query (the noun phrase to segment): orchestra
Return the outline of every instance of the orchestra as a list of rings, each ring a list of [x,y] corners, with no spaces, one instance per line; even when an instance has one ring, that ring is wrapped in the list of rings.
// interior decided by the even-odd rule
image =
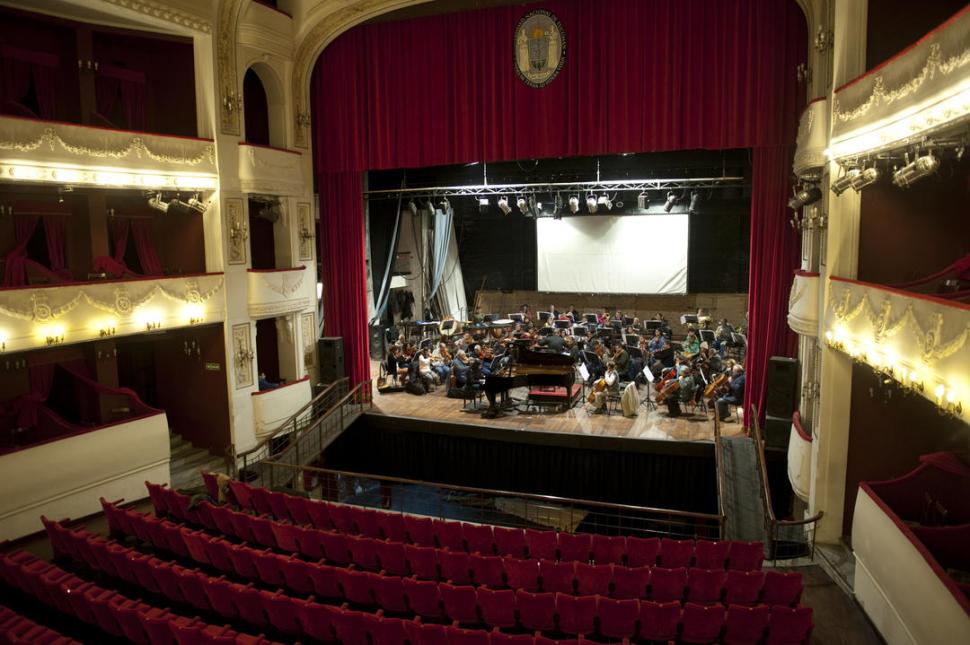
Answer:
[[[743,402],[744,372],[741,363],[746,344],[737,341],[738,329],[723,317],[717,320],[713,342],[701,341],[698,328],[711,329],[714,319],[705,309],[698,310],[697,323],[689,323],[678,338],[662,313],[641,318],[605,306],[594,315],[582,314],[571,304],[561,312],[552,304],[547,311],[534,311],[525,303],[507,320],[476,314],[467,321],[458,321],[437,339],[423,338],[419,345],[404,338],[391,346],[382,365],[382,377],[400,386],[413,379],[427,391],[440,384],[456,397],[471,387],[487,392],[493,408],[498,395],[508,403],[508,389],[534,381],[514,381],[514,373],[539,375],[547,385],[571,384],[582,365],[585,378],[576,377],[584,387],[583,397],[596,413],[604,410],[609,393],[631,384],[649,389],[652,402],[666,406],[668,417],[681,416],[683,406],[705,409],[714,408],[722,421],[727,420],[730,406]],[[408,392],[420,393],[421,387],[405,388]],[[541,363],[542,369],[528,368]]]

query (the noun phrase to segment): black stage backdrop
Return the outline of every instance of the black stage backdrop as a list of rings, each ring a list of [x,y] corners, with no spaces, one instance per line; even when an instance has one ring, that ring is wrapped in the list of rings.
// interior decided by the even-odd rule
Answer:
[[[498,430],[416,422],[414,430],[407,427],[407,420],[378,418],[366,415],[326,449],[323,466],[327,468],[456,485],[532,493],[705,513],[717,513],[716,473],[713,444],[671,442],[528,434]]]
[[[702,192],[697,212],[689,216],[688,293],[743,293],[747,291],[749,264],[751,160],[747,148],[724,151],[699,150],[560,159],[528,160],[498,163],[432,167],[399,171],[371,171],[368,176],[368,186],[373,190],[400,188],[403,178],[409,188],[483,184],[486,173],[489,184],[594,181],[598,175],[604,180],[686,177],[742,176],[746,179],[743,186]],[[500,213],[494,195],[485,211],[480,211],[477,197],[450,197],[455,212],[456,234],[468,302],[473,302],[478,289],[535,291],[537,287],[536,220],[522,215],[514,206],[516,195],[507,194],[514,211],[508,215]],[[393,226],[398,199],[371,199],[368,206],[374,289],[378,291],[387,252],[385,230]],[[624,201],[624,205],[605,214],[639,216],[635,191],[610,195]],[[663,191],[650,191],[651,214],[658,210],[667,196]],[[585,195],[579,195],[582,206],[577,216],[586,218]],[[674,207],[673,213],[686,213],[686,203]],[[538,195],[539,200],[549,203],[553,195]],[[559,194],[565,203],[571,194]]]

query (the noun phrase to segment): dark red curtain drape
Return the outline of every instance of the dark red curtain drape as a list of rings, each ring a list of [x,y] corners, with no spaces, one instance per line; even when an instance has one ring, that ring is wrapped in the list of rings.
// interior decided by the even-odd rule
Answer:
[[[156,276],[162,275],[163,272],[161,263],[157,255],[152,238],[152,220],[148,219],[134,219],[131,224],[131,231],[136,247],[139,262],[145,275]]]
[[[599,2],[554,0],[542,5],[561,20],[567,36],[567,58],[559,76],[543,89],[529,88],[514,71],[512,38],[516,24],[529,8],[505,7],[361,26],[341,35],[321,54],[312,81],[315,166],[322,209],[321,255],[325,268],[327,334],[342,335],[353,381],[367,379],[366,315],[351,317],[347,312],[362,310],[364,253],[356,241],[362,225],[361,172],[367,170],[530,158],[580,156],[677,149],[778,148],[777,159],[792,145],[801,101],[794,68],[805,59],[806,32],[803,14],[793,0],[606,0]],[[780,165],[786,175],[759,171],[760,154],[755,155],[751,227],[780,224],[794,241],[783,200],[775,211],[754,211],[776,205],[769,195],[787,196],[788,157]],[[787,281],[796,265],[788,255],[764,253],[764,273],[784,274]],[[752,316],[767,316],[760,327],[786,314],[759,307]],[[754,348],[748,361],[761,364],[767,358]],[[751,298],[760,298],[759,285],[751,281]],[[339,250],[342,263],[326,255]],[[354,245],[341,247],[346,235]]]
[[[29,92],[31,83],[33,83],[39,114],[33,115],[45,118],[53,118],[55,109],[57,73],[60,63],[57,55],[45,52],[29,50],[5,44],[0,46],[0,67],[3,71],[0,75],[0,102],[2,109],[12,112],[11,108],[17,107],[26,114],[32,112],[22,102]]]
[[[46,243],[50,265],[50,270],[64,279],[69,281],[73,276],[67,266],[66,257],[66,217],[62,215],[46,215],[43,217]]]
[[[28,283],[25,264],[27,257],[27,246],[36,228],[39,218],[33,215],[17,213],[13,217],[14,225],[15,246],[7,253],[5,260],[3,286],[22,286]]]
[[[144,130],[146,123],[145,75],[141,72],[103,63],[98,70],[95,86],[97,112],[102,118],[110,123],[119,99],[124,113],[125,127],[135,130]]]

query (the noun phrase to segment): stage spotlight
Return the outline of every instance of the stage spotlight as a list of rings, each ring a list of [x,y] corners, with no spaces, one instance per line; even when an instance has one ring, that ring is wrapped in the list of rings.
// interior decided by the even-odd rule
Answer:
[[[171,214],[184,215],[196,215],[202,212],[191,204],[191,200],[187,203],[177,199],[172,199],[167,206],[167,212]],[[274,211],[269,215],[264,214],[271,206],[266,206],[259,211],[258,216],[275,222],[280,215]],[[271,208],[279,209],[278,204]],[[274,215],[276,219],[271,219]]]
[[[897,170],[893,174],[893,182],[896,186],[904,188],[910,186],[917,181],[936,172],[940,164],[939,159],[930,153],[917,159],[903,167]]]
[[[410,199],[406,207],[409,212],[410,212],[412,216],[416,217],[418,214],[418,208],[414,200]]]
[[[814,203],[820,200],[822,195],[817,185],[811,184],[804,184],[801,189],[796,192],[793,197],[789,200],[788,205],[792,210],[799,210],[803,207]]]
[[[507,215],[511,212],[511,208],[509,205],[507,197],[503,195],[498,198],[497,203],[498,208],[502,211],[503,214]]]
[[[690,196],[690,200],[688,210],[688,214],[696,214],[698,211],[698,207],[700,200],[700,195],[698,191],[692,191]]]
[[[596,199],[594,195],[589,195],[586,201],[587,209],[590,214],[595,214],[598,208]]]
[[[197,211],[201,214],[207,210],[207,203],[203,202],[198,199],[198,195],[197,194],[188,200],[188,205]]]
[[[444,213],[450,212],[451,208],[449,200],[444,196],[439,204],[440,210]]]
[[[154,209],[164,213],[168,211],[169,205],[168,203],[162,201],[160,194],[156,194],[149,198],[148,203],[149,206]]]
[[[863,170],[853,177],[851,181],[851,186],[857,193],[868,186],[878,181],[881,177],[881,171],[874,167]]]
[[[608,196],[604,194],[599,197],[597,201],[598,205],[605,206],[607,210],[612,210],[613,204],[612,200]]]
[[[649,200],[648,196],[646,192],[641,192],[637,198],[637,206],[640,210],[644,210],[648,209],[649,205]]]
[[[579,208],[579,201],[578,197],[574,195],[569,197],[568,202],[570,212],[574,214],[578,212]]]
[[[480,197],[478,201],[480,213],[484,215],[487,211],[490,204],[488,198]]]
[[[516,204],[518,208],[523,215],[528,214],[529,210],[528,204],[525,198],[520,196],[517,200]]]
[[[670,213],[674,205],[678,203],[680,199],[675,192],[671,191],[667,194],[666,201],[664,207],[665,212]]]
[[[850,187],[857,176],[861,174],[861,170],[857,168],[848,170],[844,175],[830,182],[830,189],[836,196],[840,195]]]

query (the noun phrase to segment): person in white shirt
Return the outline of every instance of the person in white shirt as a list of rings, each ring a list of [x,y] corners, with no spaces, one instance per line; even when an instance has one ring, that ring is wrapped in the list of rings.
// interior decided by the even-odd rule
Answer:
[[[428,348],[423,348],[417,358],[418,362],[418,372],[420,377],[427,387],[431,384],[438,382],[438,376],[436,372],[432,370],[430,352]]]
[[[595,392],[594,404],[594,411],[599,412],[604,410],[610,393],[614,393],[618,392],[619,380],[619,376],[614,362],[610,361],[607,365],[606,371],[602,379],[605,383],[605,387],[601,391]]]

